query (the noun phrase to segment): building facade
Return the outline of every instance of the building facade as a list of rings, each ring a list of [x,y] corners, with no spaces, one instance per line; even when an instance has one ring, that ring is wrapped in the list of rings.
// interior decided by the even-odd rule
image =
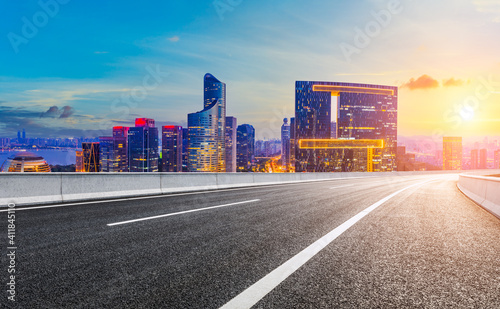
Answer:
[[[500,150],[496,150],[494,153],[494,169],[500,169]]]
[[[225,134],[226,134],[225,156],[226,166],[226,172],[233,173],[237,171],[237,159],[236,161],[237,155],[237,118],[229,116],[226,119],[226,130]]]
[[[143,118],[137,118],[135,122],[135,126],[128,129],[128,150],[129,172],[158,172],[159,157],[158,148],[158,128],[155,127],[155,122],[153,119]]]
[[[285,118],[281,127],[281,147],[282,145],[281,153],[281,157],[283,169],[284,171],[289,172],[290,170],[290,126],[287,118]]]
[[[296,81],[295,126],[295,166],[296,172],[393,171],[397,170],[396,160],[397,134],[397,106],[398,88],[391,86],[329,82]],[[336,114],[337,139],[358,140],[384,140],[384,147],[370,150],[354,148],[328,149],[317,148],[303,149],[297,146],[299,141],[305,139],[332,139],[332,117]],[[332,106],[332,100],[336,96],[336,106]],[[337,113],[333,112],[331,108],[336,109]]]
[[[191,172],[226,172],[225,152],[226,136],[225,132],[226,128],[225,120],[226,116],[226,85],[210,74],[206,74],[204,78],[204,109],[196,113],[188,114],[188,170]]]
[[[237,127],[237,168],[238,172],[242,172],[251,171],[252,163],[255,151],[255,131],[254,127],[248,124],[244,124]]]
[[[182,158],[183,128],[180,126],[162,126],[162,172],[182,172]]]
[[[443,170],[462,170],[462,137],[443,137]]]
[[[99,157],[100,159],[100,172],[114,172],[114,162],[115,158],[114,147],[114,141],[113,137],[99,137],[100,153]]]
[[[83,160],[83,172],[100,172],[100,144],[97,142],[82,142]]]

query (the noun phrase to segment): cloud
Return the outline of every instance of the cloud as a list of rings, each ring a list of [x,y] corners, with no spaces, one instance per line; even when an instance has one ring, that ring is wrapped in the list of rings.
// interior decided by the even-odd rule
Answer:
[[[447,80],[444,80],[443,82],[443,86],[446,87],[460,86],[464,85],[465,82],[463,80],[451,78]]]
[[[179,41],[180,39],[180,37],[176,36],[174,36],[167,39],[171,42],[175,42],[174,43]]]
[[[423,89],[428,89],[435,88],[439,87],[439,82],[433,78],[425,74],[416,79],[412,78],[406,83],[401,86],[403,88],[409,88],[410,90]]]
[[[71,116],[74,112],[73,108],[69,106],[64,106],[60,109],[56,106],[51,106],[47,111],[40,114],[40,118],[67,118]]]

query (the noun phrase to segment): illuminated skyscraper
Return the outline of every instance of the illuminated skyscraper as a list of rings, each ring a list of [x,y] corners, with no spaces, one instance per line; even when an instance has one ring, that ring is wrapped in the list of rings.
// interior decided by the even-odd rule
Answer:
[[[162,126],[162,172],[182,172],[182,147],[183,135],[182,137],[183,130],[181,126]]]
[[[290,125],[288,124],[288,120],[286,117],[281,128],[281,147],[282,145],[281,156],[282,164],[285,169],[285,171],[289,171],[290,169]]]
[[[388,86],[330,82],[296,81],[295,128],[296,147],[295,154],[295,167],[297,172],[368,171],[396,171],[397,123],[397,103],[398,87]],[[384,140],[383,148],[372,149],[364,148],[351,148],[346,144],[346,148],[332,149],[312,147],[308,149],[299,148],[300,140],[309,139],[331,139],[332,119],[332,97],[336,99],[337,104],[333,107],[337,112],[337,138],[345,140]],[[338,144],[332,143],[332,147]]]
[[[143,118],[137,118],[135,122],[135,127],[129,128],[128,133],[128,149],[129,171],[132,172],[158,172],[158,164],[159,160],[158,147],[158,130],[155,126],[155,123],[153,119]]]
[[[183,128],[182,131],[182,139],[183,137],[182,146],[182,171],[184,172],[188,172],[189,153],[188,148],[189,145],[188,140],[189,142],[188,133],[188,128]]]
[[[462,170],[462,137],[443,137],[443,170]]]
[[[226,172],[233,173],[237,171],[237,118],[228,116],[226,119],[226,143],[225,147],[226,157],[225,159],[226,163]]]
[[[115,126],[113,129],[114,153],[114,159],[113,172],[129,172],[128,153],[128,135],[129,127]]]
[[[114,141],[113,137],[99,137],[100,153],[100,171],[103,172],[113,172],[114,170]]]
[[[83,160],[83,172],[100,172],[100,144],[97,142],[82,142]]]
[[[494,168],[496,169],[500,169],[500,150],[496,150],[494,153]]]
[[[83,151],[76,151],[76,155],[75,170],[77,172],[84,172],[83,161]]]
[[[188,114],[189,158],[189,163],[188,167],[190,172],[226,172],[225,153],[225,132],[226,128],[225,124],[226,110],[226,85],[210,74],[206,74],[204,78],[204,109],[196,113]]]
[[[248,124],[244,124],[237,127],[237,168],[238,172],[250,171],[252,162],[254,156],[255,138],[255,131],[254,127]]]

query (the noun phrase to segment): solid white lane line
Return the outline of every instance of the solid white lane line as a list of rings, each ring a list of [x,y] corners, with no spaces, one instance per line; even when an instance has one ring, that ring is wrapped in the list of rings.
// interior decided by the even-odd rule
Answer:
[[[107,226],[113,226],[126,224],[143,221],[173,216],[180,215],[188,213],[203,211],[213,209],[225,207],[238,205],[243,204],[256,202],[260,201],[260,199],[256,199],[254,200],[244,201],[221,205],[202,208],[178,212],[155,216],[137,219],[130,220],[121,222],[107,224]]]
[[[264,277],[231,300],[219,309],[237,309],[250,308],[258,302],[281,283],[333,241],[360,220],[368,214],[384,203],[405,190],[437,180],[430,180],[406,187],[384,198],[357,214],[318,240]]]

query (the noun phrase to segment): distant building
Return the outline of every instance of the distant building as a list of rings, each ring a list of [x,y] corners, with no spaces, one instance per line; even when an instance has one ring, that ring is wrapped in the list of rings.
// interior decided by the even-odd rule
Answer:
[[[295,166],[296,158],[295,160],[296,146],[297,142],[295,136],[296,128],[295,119],[293,116],[290,120],[290,153],[289,151],[290,157],[290,172],[294,173],[295,171]]]
[[[135,122],[135,127],[129,128],[128,135],[128,150],[129,172],[158,172],[159,157],[158,148],[158,128],[155,127],[155,122],[153,119],[143,118],[137,118]]]
[[[336,139],[337,137],[337,122],[331,122],[331,133],[330,138],[332,139]]]
[[[443,137],[443,170],[462,170],[462,137]]]
[[[78,172],[84,172],[83,159],[83,151],[79,150],[75,152],[77,153],[76,154],[75,171]]]
[[[162,172],[182,172],[182,149],[183,135],[182,137],[183,130],[181,126],[162,126]]]
[[[376,171],[396,171],[397,121],[398,88],[391,86],[331,82],[297,81],[295,97],[295,138],[296,142],[295,155],[295,172]],[[302,148],[299,144],[301,140],[331,140],[332,135],[332,97],[338,97],[337,107],[333,107],[334,109],[338,108],[336,123],[337,138],[344,140],[383,140],[384,146],[376,149],[344,148],[340,149],[316,147]],[[344,143],[338,142],[326,143],[333,147]]]
[[[281,128],[281,147],[282,145],[281,156],[282,164],[284,168],[284,171],[290,172],[290,125],[288,124],[288,120],[286,117]]]
[[[184,172],[188,172],[189,154],[188,147],[189,145],[188,128],[183,128],[182,131],[182,139],[183,137],[182,144],[182,171]]]
[[[494,169],[500,169],[500,150],[496,150],[494,153]]]
[[[114,126],[113,129],[114,154],[114,172],[129,172],[128,147],[128,137],[129,127],[119,126]]]
[[[237,127],[237,168],[238,172],[250,171],[254,154],[255,140],[255,131],[254,127],[248,124],[244,124]]]
[[[237,171],[237,118],[229,116],[226,119],[226,141],[225,150],[226,172],[233,173]]]
[[[7,158],[0,168],[0,172],[29,172],[40,173],[51,172],[50,167],[43,157],[29,152],[20,152]]]
[[[487,149],[480,149],[479,152],[479,169],[486,169],[488,168],[487,163]]]
[[[100,172],[100,144],[97,142],[82,142],[83,160],[83,172],[96,172],[94,173]]]
[[[100,161],[100,172],[113,172],[114,170],[114,156],[115,158],[114,149],[114,141],[113,137],[99,137],[99,145],[100,153],[99,157]]]

